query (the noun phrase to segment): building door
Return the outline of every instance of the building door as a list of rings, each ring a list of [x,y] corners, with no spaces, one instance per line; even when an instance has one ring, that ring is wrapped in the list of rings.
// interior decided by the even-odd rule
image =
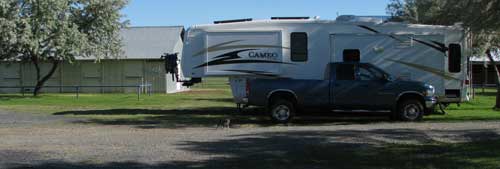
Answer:
[[[172,83],[172,81],[171,76],[165,76],[165,72],[164,63],[163,61],[147,61],[149,60],[145,61],[145,81],[153,86],[152,87],[153,92],[164,93],[166,93],[167,89],[175,89],[175,83]]]

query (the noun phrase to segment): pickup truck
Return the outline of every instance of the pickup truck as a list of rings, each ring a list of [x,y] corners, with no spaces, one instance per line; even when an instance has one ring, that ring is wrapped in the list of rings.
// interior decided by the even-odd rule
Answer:
[[[433,111],[437,100],[434,94],[435,91],[433,86],[421,82],[396,80],[379,68],[369,63],[358,63],[343,62],[339,63],[330,63],[325,74],[325,78],[320,80],[280,79],[247,79],[246,86],[246,96],[248,97],[243,99],[247,105],[260,106],[268,108],[269,114],[272,120],[277,123],[287,123],[291,121],[296,113],[302,110],[310,109],[333,110],[383,110],[390,111],[391,119],[396,119],[404,121],[416,121],[421,120],[423,116],[429,114]]]

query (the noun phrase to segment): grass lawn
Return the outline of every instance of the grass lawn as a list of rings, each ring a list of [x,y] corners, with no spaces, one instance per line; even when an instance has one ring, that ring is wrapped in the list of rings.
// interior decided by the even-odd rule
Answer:
[[[191,91],[172,94],[153,94],[149,96],[143,93],[138,101],[136,93],[122,94],[80,94],[77,100],[75,93],[53,94],[43,94],[38,97],[33,97],[28,94],[24,97],[19,94],[0,94],[0,108],[20,111],[46,113],[53,113],[63,111],[75,110],[118,109],[192,109],[208,107],[225,107],[229,106],[233,107],[231,92],[227,83],[227,79],[223,78],[212,78],[205,82],[195,85]]]
[[[486,89],[484,94],[480,90],[476,90],[476,94],[475,98],[471,101],[463,103],[459,106],[455,104],[450,105],[445,111],[449,114],[443,115],[434,115],[426,117],[425,118],[426,121],[459,121],[482,120],[500,120],[500,111],[493,110],[493,106],[495,105],[495,98],[496,90],[492,89]]]

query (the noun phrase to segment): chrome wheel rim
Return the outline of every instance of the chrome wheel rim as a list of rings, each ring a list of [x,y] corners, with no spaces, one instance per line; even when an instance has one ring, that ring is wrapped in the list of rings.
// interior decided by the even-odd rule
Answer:
[[[272,116],[277,120],[282,121],[287,121],[290,116],[290,110],[287,106],[283,105],[278,105],[280,106],[275,107],[272,112]]]
[[[404,117],[408,119],[413,120],[417,119],[421,113],[420,107],[418,105],[414,104],[409,104],[404,107],[403,112]]]

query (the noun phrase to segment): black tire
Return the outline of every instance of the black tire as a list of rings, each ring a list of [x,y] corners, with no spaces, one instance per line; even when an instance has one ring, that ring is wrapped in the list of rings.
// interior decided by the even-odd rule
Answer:
[[[398,114],[399,120],[406,121],[418,121],[422,120],[425,110],[423,104],[419,101],[415,99],[411,99],[407,100],[403,100],[398,106]]]
[[[271,120],[275,123],[281,123],[285,124],[291,122],[291,121],[295,115],[296,111],[296,107],[295,106],[291,101],[284,99],[277,99],[272,102],[270,107],[269,108],[269,113]]]

